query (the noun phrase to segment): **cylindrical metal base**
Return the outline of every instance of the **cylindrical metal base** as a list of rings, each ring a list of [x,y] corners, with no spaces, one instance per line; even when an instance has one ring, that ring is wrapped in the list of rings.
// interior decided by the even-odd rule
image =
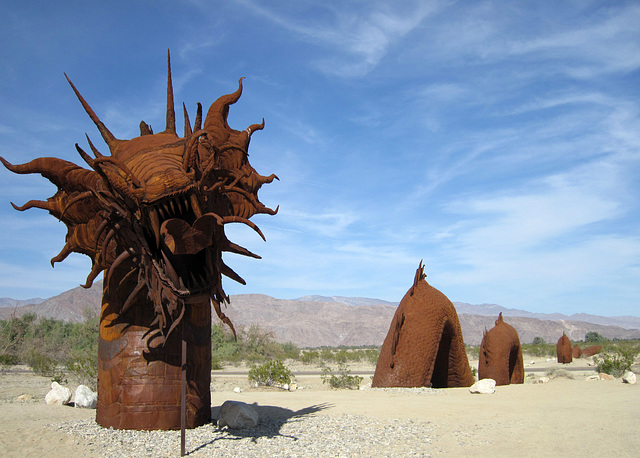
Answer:
[[[187,344],[187,361],[186,428],[195,428],[211,420],[210,396],[211,366],[211,307],[208,301],[200,304],[187,304],[182,322],[173,331],[164,344],[150,350],[147,344],[149,328],[139,325],[153,321],[153,305],[149,303],[133,305],[125,317],[113,313],[105,292],[100,325],[98,387],[98,398],[96,420],[101,426],[117,429],[158,430],[181,429],[181,326],[185,326],[184,333]]]

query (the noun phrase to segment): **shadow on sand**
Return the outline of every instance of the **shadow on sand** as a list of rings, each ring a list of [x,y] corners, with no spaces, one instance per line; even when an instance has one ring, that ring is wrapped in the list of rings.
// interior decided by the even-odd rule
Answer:
[[[314,416],[315,413],[332,407],[331,404],[325,403],[311,406],[295,411],[281,407],[265,405],[260,405],[256,403],[249,404],[258,414],[259,418],[259,422],[257,426],[253,428],[241,429],[235,429],[225,428],[218,431],[222,434],[211,441],[203,444],[191,451],[191,453],[207,447],[215,442],[222,440],[241,440],[249,437],[253,442],[262,437],[269,438],[277,436],[287,437],[293,440],[298,440],[298,438],[281,434],[281,429],[284,424],[291,422],[300,421],[305,417]],[[221,406],[216,406],[211,408],[212,426],[216,428],[219,411]]]

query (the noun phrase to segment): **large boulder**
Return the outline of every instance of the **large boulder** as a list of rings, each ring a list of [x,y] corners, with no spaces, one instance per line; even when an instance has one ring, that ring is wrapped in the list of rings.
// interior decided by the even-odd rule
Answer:
[[[90,388],[84,385],[79,385],[75,391],[74,404],[75,407],[82,408],[95,409],[97,404],[97,393],[92,391]]]
[[[45,397],[45,403],[48,405],[66,405],[70,403],[72,396],[71,391],[67,388],[62,386],[56,382],[52,382],[50,390]]]
[[[455,307],[444,294],[431,286],[426,281],[421,262],[415,276],[413,285],[406,294],[397,308],[381,350],[372,382],[372,387],[429,387],[438,388],[471,386],[474,381],[466,353],[460,325]]]
[[[482,379],[474,383],[469,389],[470,393],[475,394],[493,394],[495,391],[496,381],[492,379],[486,378],[488,379]]]
[[[634,372],[630,371],[626,371],[623,375],[622,377],[622,381],[623,383],[632,384],[636,384],[637,382],[636,374]]]
[[[221,406],[218,417],[217,424],[220,428],[227,426],[232,429],[241,429],[254,427],[258,424],[259,418],[257,412],[248,404],[238,401],[225,401]]]

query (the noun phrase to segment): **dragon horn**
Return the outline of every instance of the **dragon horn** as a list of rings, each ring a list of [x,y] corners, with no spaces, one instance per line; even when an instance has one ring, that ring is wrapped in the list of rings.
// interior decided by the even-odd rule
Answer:
[[[92,109],[76,88],[69,78],[65,73],[65,77],[71,86],[74,92],[81,103],[86,112],[97,127],[101,134],[104,140],[108,145],[110,150],[113,151],[119,141],[107,128],[100,120]]]

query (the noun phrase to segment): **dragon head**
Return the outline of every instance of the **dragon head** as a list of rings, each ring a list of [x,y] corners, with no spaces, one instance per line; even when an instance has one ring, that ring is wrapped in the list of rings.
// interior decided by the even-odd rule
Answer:
[[[265,239],[258,227],[248,219],[255,214],[276,214],[278,209],[272,210],[259,201],[257,194],[262,185],[278,178],[274,175],[261,176],[250,165],[247,152],[252,133],[264,127],[264,120],[240,132],[230,128],[227,122],[229,106],[238,100],[242,92],[242,78],[235,93],[222,96],[211,105],[204,120],[199,103],[193,129],[184,105],[185,130],[182,138],[176,134],[170,58],[168,68],[166,130],[156,134],[143,120],[140,124],[140,136],[129,140],[117,139],[101,121],[68,78],[70,85],[109,148],[110,155],[101,154],[87,136],[93,157],[76,144],[77,151],[91,169],[85,169],[60,158],[37,158],[25,164],[14,165],[0,158],[8,169],[16,173],[39,173],[58,187],[56,194],[45,201],[32,200],[21,206],[12,205],[20,211],[35,207],[47,210],[67,226],[66,242],[61,252],[51,260],[52,264],[64,260],[72,251],[88,255],[92,261],[92,268],[83,287],[88,288],[101,272],[105,271],[105,289],[133,285],[118,313],[123,314],[142,297],[153,303],[156,317],[152,325],[160,342],[164,342],[183,316],[185,304],[211,299],[218,316],[233,329],[231,322],[221,311],[220,304],[229,301],[222,287],[222,275],[244,284],[244,280],[222,261],[224,251],[259,258],[256,254],[228,240],[223,227],[230,223],[245,223]]]

